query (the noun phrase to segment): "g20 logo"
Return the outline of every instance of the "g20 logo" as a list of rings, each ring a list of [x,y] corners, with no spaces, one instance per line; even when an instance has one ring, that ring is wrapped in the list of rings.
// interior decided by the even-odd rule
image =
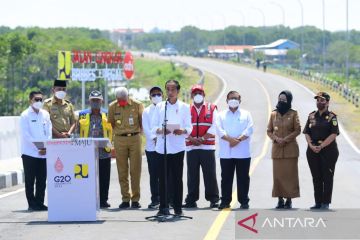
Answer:
[[[55,176],[54,178],[54,182],[59,183],[67,183],[71,182],[71,177],[68,175],[64,175],[66,176]]]

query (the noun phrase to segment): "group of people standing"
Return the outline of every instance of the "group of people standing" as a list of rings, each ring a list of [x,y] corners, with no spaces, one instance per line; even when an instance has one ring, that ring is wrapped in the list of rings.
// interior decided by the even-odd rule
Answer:
[[[272,196],[278,198],[278,203],[276,208],[292,208],[292,199],[300,196],[299,186],[298,167],[299,147],[296,140],[301,131],[298,113],[290,107],[293,97],[290,91],[283,91],[279,94],[277,107],[271,114],[267,129],[267,133],[273,143],[272,148],[273,170],[273,187]],[[335,166],[339,153],[335,139],[339,133],[339,129],[336,115],[332,112],[328,110],[330,98],[329,94],[320,91],[315,97],[316,101],[317,111],[310,112],[303,132],[305,135],[308,146],[306,154],[313,180],[315,204],[309,209],[329,209],[332,197],[333,181]]]
[[[250,150],[250,142],[253,131],[253,122],[250,112],[240,108],[241,96],[237,91],[230,91],[225,99],[229,108],[219,113],[215,104],[205,101],[205,92],[202,85],[194,85],[191,90],[192,104],[188,105],[179,99],[180,85],[177,80],[170,80],[165,83],[166,99],[160,86],[155,86],[150,89],[151,104],[144,109],[142,103],[130,97],[125,87],[116,88],[115,92],[116,100],[109,104],[108,112],[102,109],[103,99],[100,91],[92,91],[89,96],[90,108],[80,112],[76,121],[72,104],[66,99],[66,81],[54,80],[53,97],[43,101],[43,94],[39,91],[32,91],[29,96],[30,107],[21,114],[22,154],[25,176],[25,187],[29,210],[47,210],[44,202],[46,175],[46,149],[39,149],[32,143],[33,139],[67,138],[76,132],[82,137],[104,137],[113,142],[122,197],[119,209],[132,208],[140,208],[140,184],[142,160],[141,133],[145,134],[146,142],[145,149],[150,179],[151,202],[147,208],[159,209],[158,215],[169,215],[169,206],[173,207],[175,215],[183,215],[182,208],[195,208],[199,199],[200,169],[202,169],[205,188],[205,199],[210,202],[210,208],[228,209],[232,200],[232,188],[235,170],[237,177],[237,197],[242,209],[249,209],[249,188],[250,182],[249,171],[251,159]],[[297,112],[291,109],[292,94],[288,91],[282,91],[279,96],[278,103],[270,118],[267,132],[273,143],[272,151],[274,180],[273,197],[279,197],[277,208],[292,208],[291,198],[299,197],[299,186],[297,165],[299,150],[296,139],[301,130]],[[327,93],[320,93],[316,96],[318,109],[310,114],[304,130],[308,144],[307,156],[313,178],[315,195],[315,208],[328,208],[331,201],[332,183],[336,160],[338,155],[335,138],[339,132],[335,113],[327,111],[330,97]],[[111,148],[101,148],[99,154],[100,208],[109,208],[108,198],[111,164]],[[216,177],[215,140],[216,134],[219,139],[219,151],[221,171],[221,199]],[[183,170],[185,151],[187,167],[187,195],[183,205]],[[34,183],[36,183],[36,190],[34,195]]]

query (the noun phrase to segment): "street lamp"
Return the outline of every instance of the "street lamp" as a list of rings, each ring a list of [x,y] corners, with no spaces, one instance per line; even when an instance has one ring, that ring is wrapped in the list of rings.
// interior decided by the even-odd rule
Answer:
[[[270,4],[272,4],[280,8],[280,9],[282,13],[282,24],[285,28],[285,11],[283,7],[278,3],[274,2],[270,2]]]
[[[259,8],[253,7],[252,8],[257,11],[262,15],[263,23],[263,27],[267,26],[266,25],[265,16],[264,12]]]
[[[348,26],[349,22],[348,15],[348,0],[346,0],[346,85],[348,89],[349,87],[349,40],[350,42],[349,35],[349,31]]]
[[[245,16],[241,10],[238,10],[238,11],[242,17],[242,20],[243,24],[242,24],[245,29]],[[243,35],[243,44],[244,46],[246,41],[245,40],[245,32]]]
[[[323,74],[325,77],[326,69],[326,48],[325,43],[326,45],[325,39],[326,35],[325,37],[325,0],[322,0],[322,4],[323,20]]]
[[[223,19],[223,25],[224,23],[223,32],[223,45],[225,48],[226,40],[226,31],[225,33],[226,25],[226,19],[224,14],[222,13],[220,14]]]
[[[301,16],[301,48],[300,65],[300,69],[303,70],[303,59],[304,43],[304,16],[303,5],[301,1],[302,0],[298,0],[299,6],[300,4]]]
[[[265,18],[265,14],[264,13],[260,8],[252,7],[253,9],[257,11],[262,15],[263,21],[263,28],[265,28],[266,24]],[[263,32],[262,36],[263,34],[263,44],[265,44],[265,37]]]

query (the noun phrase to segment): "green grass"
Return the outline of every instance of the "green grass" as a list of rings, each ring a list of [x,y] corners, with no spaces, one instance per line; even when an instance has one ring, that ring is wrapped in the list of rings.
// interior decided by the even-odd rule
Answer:
[[[129,87],[133,87],[137,88],[142,87],[149,88],[152,86],[157,85],[164,88],[165,82],[170,79],[174,79],[179,81],[182,89],[186,91],[190,89],[191,85],[197,82],[199,78],[198,74],[191,68],[184,69],[184,68],[174,63],[167,61],[150,59],[142,58],[135,58],[135,77],[130,83]]]

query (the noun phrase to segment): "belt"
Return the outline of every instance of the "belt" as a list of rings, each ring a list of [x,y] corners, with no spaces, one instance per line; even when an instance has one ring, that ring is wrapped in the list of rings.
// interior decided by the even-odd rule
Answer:
[[[140,133],[138,132],[133,132],[135,133],[131,133],[117,134],[114,135],[118,136],[123,136],[127,137],[134,136]]]

